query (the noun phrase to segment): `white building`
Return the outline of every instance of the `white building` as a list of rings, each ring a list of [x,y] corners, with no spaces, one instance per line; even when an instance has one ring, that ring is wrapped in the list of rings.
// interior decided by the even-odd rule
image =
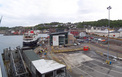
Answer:
[[[87,33],[94,34],[101,36],[103,36],[107,37],[108,35],[108,31],[107,27],[101,28],[103,27],[90,27],[92,28],[87,28],[86,31]],[[122,29],[117,30],[119,31],[109,30],[109,37],[118,38],[118,37],[122,37]]]
[[[80,32],[79,35],[81,37],[85,37],[86,35],[86,33],[84,32]]]

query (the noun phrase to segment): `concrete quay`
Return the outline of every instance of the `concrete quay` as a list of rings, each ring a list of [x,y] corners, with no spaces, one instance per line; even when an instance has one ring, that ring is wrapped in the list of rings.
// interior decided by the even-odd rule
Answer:
[[[122,75],[122,61],[112,58],[110,58],[110,59],[112,63],[111,65],[107,64],[106,65],[106,61],[107,57],[96,52],[96,51],[103,52],[106,50],[104,48],[104,50],[101,48],[97,47],[93,45],[91,45],[88,43],[83,43],[85,44],[81,44],[81,47],[85,46],[89,46],[91,50],[89,51],[80,51],[82,50],[78,51],[66,52],[59,53],[49,52],[53,55],[47,54],[54,57],[56,57],[51,59],[55,59],[61,63],[66,65],[67,66],[67,70],[71,77],[121,77]],[[51,50],[51,48],[49,47],[47,48]]]

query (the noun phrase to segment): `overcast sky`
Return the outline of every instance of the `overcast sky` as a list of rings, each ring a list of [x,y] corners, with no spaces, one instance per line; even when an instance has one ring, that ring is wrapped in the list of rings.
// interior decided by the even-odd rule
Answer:
[[[112,7],[111,12],[111,18],[109,19],[115,20],[122,19],[122,0],[0,0],[0,16],[3,16],[2,22],[0,25],[1,26],[7,26],[11,27],[16,26],[33,26],[42,23],[59,22],[65,22],[63,23],[70,22],[77,22],[90,21],[94,21],[96,20],[108,18],[108,12],[107,7],[110,5]]]

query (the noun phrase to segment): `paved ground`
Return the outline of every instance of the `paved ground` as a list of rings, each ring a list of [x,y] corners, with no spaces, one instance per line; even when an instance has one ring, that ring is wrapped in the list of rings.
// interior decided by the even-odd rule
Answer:
[[[110,60],[113,62],[111,63],[113,64],[109,65],[105,63],[106,59],[106,57],[98,54],[95,52],[96,50],[100,52],[106,52],[106,50],[95,46],[94,45],[86,44],[82,44],[81,47],[85,45],[89,45],[91,47],[91,51],[78,51],[63,53],[57,53],[55,54],[58,59],[62,59],[62,60],[67,66],[68,67],[70,68],[69,73],[71,76],[72,77],[122,77],[122,61]]]
[[[87,77],[122,77],[122,66],[118,66],[117,64],[118,64],[122,65],[122,62],[121,64],[114,61],[111,62],[113,62],[112,65],[109,65],[105,63],[105,58],[104,58],[99,55],[98,55],[93,51],[83,52],[85,51],[80,52],[82,51],[75,51],[77,52],[72,53],[74,52],[70,53],[65,53],[65,54],[63,53],[65,60],[65,62],[70,63],[67,65],[70,65],[72,70],[72,72],[70,73],[72,77],[82,77],[80,76]]]
[[[110,48],[114,50],[118,50],[118,51],[122,52],[122,46],[120,46],[113,44],[109,44]],[[106,44],[102,46],[108,47],[108,44]]]
[[[88,43],[87,44],[85,43],[83,44],[82,45],[82,46],[86,45],[90,47],[91,49],[91,50],[99,52],[106,53],[106,55],[108,50],[106,48],[102,48],[102,45],[101,47],[97,46],[98,45],[100,44],[96,44],[90,43],[92,44]],[[122,58],[122,52],[116,52],[116,50],[109,50],[109,54],[114,56]],[[112,45],[114,46],[110,45],[110,47],[114,49],[115,46],[115,48],[118,47],[118,50],[121,51],[122,49],[120,46],[116,46]],[[106,45],[106,47],[107,47],[107,46]]]

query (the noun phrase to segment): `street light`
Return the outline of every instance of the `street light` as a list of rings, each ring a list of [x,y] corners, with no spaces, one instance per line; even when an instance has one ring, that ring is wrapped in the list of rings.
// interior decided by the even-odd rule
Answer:
[[[110,9],[112,9],[112,7],[110,6],[106,8],[108,9],[108,45],[107,58],[108,62],[109,60],[109,34],[110,22]]]

